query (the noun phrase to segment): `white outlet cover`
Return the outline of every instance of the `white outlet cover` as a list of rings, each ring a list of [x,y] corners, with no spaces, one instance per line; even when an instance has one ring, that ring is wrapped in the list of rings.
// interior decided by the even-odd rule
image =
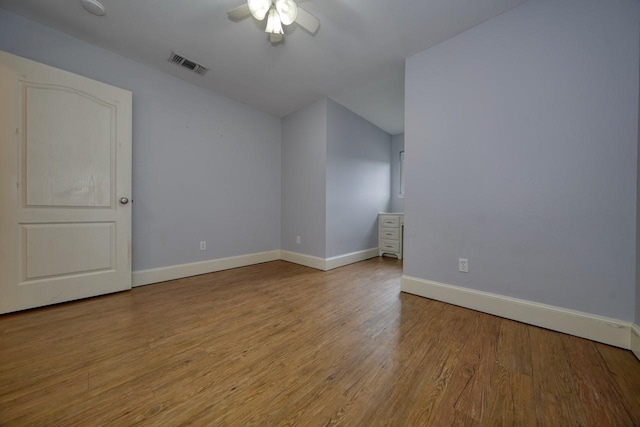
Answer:
[[[459,272],[463,272],[466,273],[470,270],[469,269],[468,259],[459,258]]]

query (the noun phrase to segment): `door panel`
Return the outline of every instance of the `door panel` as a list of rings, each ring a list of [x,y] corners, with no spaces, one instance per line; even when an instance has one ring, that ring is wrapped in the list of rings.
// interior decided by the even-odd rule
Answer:
[[[117,203],[120,197],[131,198],[131,92],[117,88],[0,51],[0,237],[0,313],[14,311],[127,289],[131,288],[131,205]]]
[[[111,207],[113,197],[111,193],[112,181],[115,176],[112,166],[115,162],[115,106],[107,104],[89,94],[51,85],[35,85],[26,83],[21,91],[24,106],[22,124],[24,139],[24,149],[26,206],[70,206],[87,207],[92,206]]]
[[[73,224],[65,223],[63,224],[28,224],[22,225],[23,230],[21,244],[23,248],[24,270],[23,281],[49,277],[110,270],[116,268],[113,256],[115,236],[115,223],[81,223]]]

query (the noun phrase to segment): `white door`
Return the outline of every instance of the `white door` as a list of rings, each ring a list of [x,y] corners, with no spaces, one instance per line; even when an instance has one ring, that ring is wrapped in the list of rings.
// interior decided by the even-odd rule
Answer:
[[[128,201],[131,191],[131,93],[118,88],[0,51],[0,313],[4,313],[119,291],[131,288],[131,205]]]

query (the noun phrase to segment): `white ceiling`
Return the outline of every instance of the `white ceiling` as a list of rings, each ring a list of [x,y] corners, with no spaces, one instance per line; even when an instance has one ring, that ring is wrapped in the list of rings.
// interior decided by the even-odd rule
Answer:
[[[320,19],[321,27],[313,36],[295,24],[285,28],[285,42],[272,46],[263,30],[266,21],[259,22],[250,17],[239,22],[232,22],[225,13],[245,0],[102,0],[107,12],[103,17],[94,16],[84,10],[79,0],[0,0],[0,7],[55,28],[89,42],[145,63],[200,86],[205,87],[280,117],[292,112],[326,95],[393,135],[404,131],[404,59],[521,4],[523,0],[302,0],[298,4]],[[167,59],[172,50],[211,69],[202,77],[169,63]]]

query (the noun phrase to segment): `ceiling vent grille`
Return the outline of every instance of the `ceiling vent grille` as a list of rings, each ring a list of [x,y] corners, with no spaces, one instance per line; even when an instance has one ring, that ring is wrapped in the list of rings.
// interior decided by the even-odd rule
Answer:
[[[200,75],[204,75],[208,70],[208,68],[201,65],[193,61],[191,61],[178,54],[173,51],[168,59],[170,63],[171,62],[181,66],[194,72]]]

